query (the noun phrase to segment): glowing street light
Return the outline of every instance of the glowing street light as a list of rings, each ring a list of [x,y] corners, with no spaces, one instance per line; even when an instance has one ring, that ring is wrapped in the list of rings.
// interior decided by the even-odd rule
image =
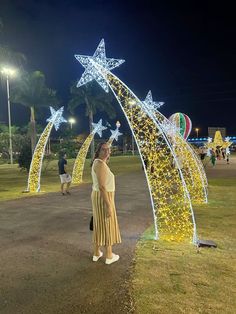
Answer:
[[[2,68],[1,72],[5,77],[6,75],[7,89],[7,94],[8,112],[8,116],[9,134],[9,147],[10,163],[13,164],[13,159],[12,142],[11,124],[11,118],[10,101],[10,94],[9,81],[9,77],[13,77],[16,73],[16,70],[11,68],[3,67],[5,68]]]
[[[73,125],[74,124],[76,123],[76,120],[72,117],[68,119],[69,124],[70,122],[71,130]]]
[[[119,129],[121,125],[119,121],[117,121],[116,124],[117,129]]]
[[[196,134],[198,139],[199,129],[200,128],[195,128]]]

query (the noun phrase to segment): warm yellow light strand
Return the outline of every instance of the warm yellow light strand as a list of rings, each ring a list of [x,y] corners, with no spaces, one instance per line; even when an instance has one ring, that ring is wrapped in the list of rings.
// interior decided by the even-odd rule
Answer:
[[[179,161],[183,176],[186,183],[187,188],[190,195],[192,204],[202,204],[207,202],[207,180],[205,172],[201,162],[198,158],[193,150],[183,137],[177,132],[173,133],[173,132],[168,133],[170,134],[166,133],[168,139],[172,146],[175,155]],[[165,125],[171,124],[167,118],[163,116],[160,112],[156,111],[155,116],[156,119],[160,124],[165,123]]]
[[[116,77],[111,73],[107,71],[106,76],[110,86],[118,100],[128,120],[135,137],[143,160],[145,161],[146,167],[147,178],[153,202],[155,214],[157,218],[158,234],[159,238],[168,240],[179,241],[196,238],[196,230],[194,230],[191,209],[191,203],[185,183],[181,177],[181,172],[175,162],[171,145],[168,145],[168,140],[160,129],[159,130],[154,122],[141,108],[139,101],[133,93]]]
[[[94,137],[94,133],[91,133],[86,139],[80,149],[77,155],[74,165],[72,175],[72,182],[73,184],[77,184],[82,183],[83,174],[85,162],[89,147]]]
[[[32,192],[39,192],[40,190],[40,185],[41,171],[43,156],[44,158],[45,149],[53,124],[52,122],[49,122],[41,135],[39,140],[36,146],[32,159],[29,173],[28,178],[28,184],[27,191]]]

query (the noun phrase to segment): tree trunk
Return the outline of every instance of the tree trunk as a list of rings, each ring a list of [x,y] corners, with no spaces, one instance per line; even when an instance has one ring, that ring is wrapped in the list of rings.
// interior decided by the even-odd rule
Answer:
[[[89,112],[89,122],[90,134],[93,130],[92,124],[93,122],[93,113],[91,109]],[[91,143],[90,150],[91,156],[91,160],[93,159],[94,153],[94,137]]]
[[[32,155],[33,155],[36,144],[37,137],[36,130],[36,124],[35,120],[34,107],[32,107],[34,106],[30,107],[31,112],[30,121],[30,129],[31,145]]]

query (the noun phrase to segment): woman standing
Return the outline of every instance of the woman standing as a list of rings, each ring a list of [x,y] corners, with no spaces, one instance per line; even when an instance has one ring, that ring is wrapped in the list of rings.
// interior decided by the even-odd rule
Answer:
[[[93,261],[97,261],[103,254],[100,250],[101,245],[106,247],[106,264],[111,264],[119,260],[119,255],[114,254],[112,251],[112,246],[117,243],[121,243],[120,231],[119,231],[114,200],[115,188],[115,181],[114,176],[107,164],[110,156],[110,146],[106,143],[100,143],[97,148],[92,166],[92,173],[93,185],[91,199],[92,199],[93,215],[93,236],[94,250]]]

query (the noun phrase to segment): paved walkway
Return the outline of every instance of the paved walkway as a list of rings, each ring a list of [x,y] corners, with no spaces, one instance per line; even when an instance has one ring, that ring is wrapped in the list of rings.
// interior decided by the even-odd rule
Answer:
[[[123,242],[115,248],[115,252],[120,254],[121,258],[119,262],[112,265],[105,265],[104,260],[100,260],[96,263],[91,262],[91,232],[87,229],[91,215],[91,205],[90,198],[91,186],[86,184],[72,190],[72,195],[64,197],[57,193],[44,194],[39,197],[25,198],[12,201],[0,202],[0,314],[39,314],[106,313],[127,313],[132,312],[132,301],[129,295],[128,284],[136,243],[140,235],[153,221],[148,192],[143,172],[117,177],[117,195],[116,200],[118,216]],[[236,177],[236,157],[231,158],[230,165],[223,161],[219,161],[214,168],[208,163],[207,168],[208,177]]]
[[[104,265],[104,259],[95,263],[91,261],[91,232],[88,228],[91,212],[91,204],[90,199],[91,185],[82,184],[79,188],[73,188],[71,196],[62,196],[57,193],[46,194],[39,197],[26,198],[0,203],[0,219],[1,223],[0,234],[0,314],[37,314],[101,313],[127,313],[132,310],[132,306],[127,287],[136,243],[140,235],[153,222],[149,198],[143,172],[117,177],[117,195],[116,200],[118,216],[123,243],[114,247],[114,251],[121,256],[120,261],[112,265]]]

